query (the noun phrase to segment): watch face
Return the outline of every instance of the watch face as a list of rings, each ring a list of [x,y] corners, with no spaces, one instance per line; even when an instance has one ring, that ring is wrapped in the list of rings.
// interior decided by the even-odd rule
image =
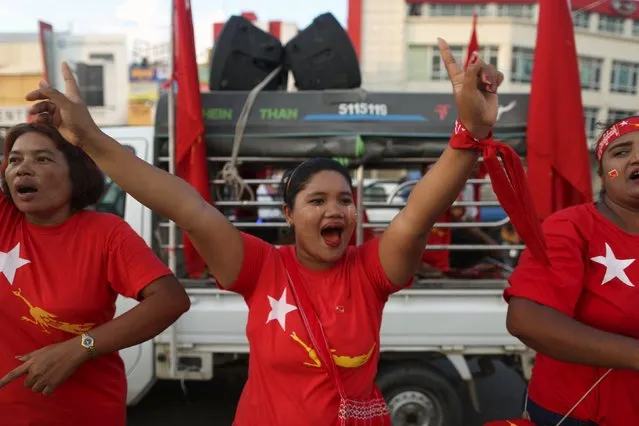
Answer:
[[[94,339],[90,336],[85,336],[82,341],[83,346],[88,347],[92,346],[94,342]]]

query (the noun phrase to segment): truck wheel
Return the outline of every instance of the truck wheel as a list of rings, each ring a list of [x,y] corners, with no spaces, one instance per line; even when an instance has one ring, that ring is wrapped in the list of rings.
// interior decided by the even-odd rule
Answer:
[[[461,402],[457,393],[447,379],[440,374],[419,366],[391,368],[379,373],[377,383],[386,400],[390,414],[393,426],[462,426],[463,415]]]

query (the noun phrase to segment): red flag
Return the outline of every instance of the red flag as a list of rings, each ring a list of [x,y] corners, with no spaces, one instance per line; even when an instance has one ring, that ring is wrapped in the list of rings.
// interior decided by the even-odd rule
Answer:
[[[528,174],[532,195],[539,217],[543,220],[555,211],[574,205],[592,201],[592,188],[590,166],[582,104],[580,79],[571,13],[567,2],[554,0],[540,0],[538,28],[533,70],[527,130]]]
[[[174,23],[173,46],[174,63],[173,78],[177,82],[176,107],[176,174],[193,186],[206,201],[211,202],[204,136],[204,127],[200,95],[200,89],[197,64],[195,53],[194,36],[190,0],[173,0],[173,15]],[[205,264],[185,234],[184,235],[184,255],[186,271],[191,276],[199,276],[204,272]]]
[[[473,53],[479,51],[479,46],[478,42],[476,29],[477,21],[477,15],[476,11],[473,15],[472,31],[470,40],[468,46],[467,57],[464,65],[464,69],[466,69]]]

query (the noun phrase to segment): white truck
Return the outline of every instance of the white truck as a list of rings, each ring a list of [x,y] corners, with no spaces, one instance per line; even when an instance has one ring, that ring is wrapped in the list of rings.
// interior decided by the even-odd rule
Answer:
[[[492,258],[500,273],[486,278],[482,273],[417,279],[414,286],[391,296],[385,308],[381,333],[381,358],[377,380],[387,400],[394,425],[426,425],[459,426],[463,424],[462,406],[467,399],[480,410],[473,377],[491,374],[493,361],[499,360],[521,373],[524,380],[529,378],[533,352],[507,332],[505,324],[506,305],[502,297],[509,270],[504,261]],[[443,94],[369,93],[361,90],[330,92],[264,92],[260,94],[245,125],[236,161],[244,176],[268,166],[281,170],[313,155],[340,158],[353,170],[357,183],[396,170],[416,169],[438,157],[452,130],[455,113],[451,97]],[[122,215],[163,260],[168,261],[172,252],[177,254],[177,274],[191,298],[191,309],[172,326],[153,340],[122,351],[128,378],[128,404],[133,405],[140,401],[157,380],[206,380],[244,368],[250,354],[246,334],[247,308],[241,296],[217,289],[211,280],[186,278],[180,260],[180,244],[172,248],[168,242],[172,224],[150,211],[112,183],[97,209]],[[236,217],[237,207],[253,212],[260,206],[279,206],[279,201],[236,200],[229,196],[217,172],[230,160],[237,120],[248,93],[242,92],[202,93],[210,176],[216,204],[240,229],[258,233],[266,229],[283,228],[283,223]],[[155,127],[124,127],[103,129],[147,162],[168,169],[167,99],[160,98]],[[506,103],[514,101],[519,107],[502,116],[495,133],[522,152],[527,102],[526,95],[511,95]],[[434,246],[426,249],[450,249],[452,254],[473,250],[493,250],[509,256],[520,251],[524,246],[501,243],[495,246],[475,245]],[[459,229],[473,227],[497,231],[509,222],[503,214],[474,223],[450,223],[437,226]],[[406,182],[390,193],[386,202],[369,202],[365,194],[357,200],[365,208],[397,207],[396,194],[413,183]],[[488,214],[500,210],[497,201],[490,200],[472,203]],[[364,227],[385,228],[386,223],[361,224],[360,220],[356,236],[362,241]],[[122,298],[118,303],[118,314],[129,310],[136,302]],[[452,378],[441,370],[442,362],[451,364],[458,377]],[[253,187],[274,182],[253,177],[244,181]],[[443,118],[436,113],[440,104],[450,105],[449,116]],[[487,185],[489,180],[476,180],[476,184]]]

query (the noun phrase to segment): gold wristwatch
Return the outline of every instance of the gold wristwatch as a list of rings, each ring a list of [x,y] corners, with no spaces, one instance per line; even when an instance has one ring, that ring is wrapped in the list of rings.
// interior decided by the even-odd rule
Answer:
[[[95,340],[93,336],[88,333],[83,333],[81,336],[81,344],[88,352],[91,358],[94,358],[96,354],[95,352],[94,343],[95,345]]]

